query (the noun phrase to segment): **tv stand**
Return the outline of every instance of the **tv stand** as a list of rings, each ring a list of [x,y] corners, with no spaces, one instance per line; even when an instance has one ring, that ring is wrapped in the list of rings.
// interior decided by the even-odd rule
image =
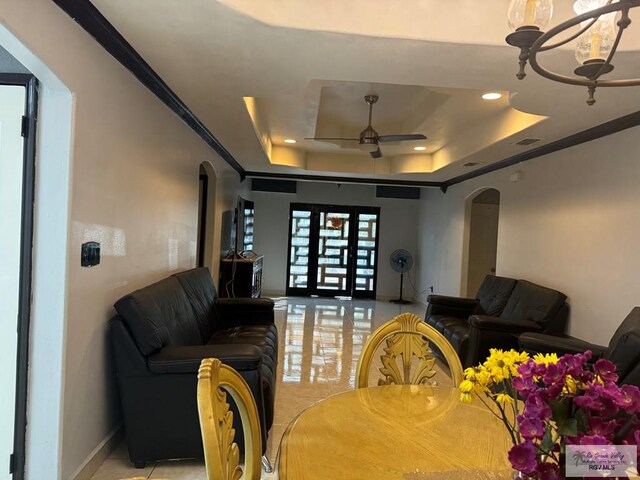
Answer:
[[[255,254],[248,255],[248,252],[239,253],[234,252],[221,259],[219,296],[223,298],[245,298],[250,297],[257,298],[261,296],[263,256]]]

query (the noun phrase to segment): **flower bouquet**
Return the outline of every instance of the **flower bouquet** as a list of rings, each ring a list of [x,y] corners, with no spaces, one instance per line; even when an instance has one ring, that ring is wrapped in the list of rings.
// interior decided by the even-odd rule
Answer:
[[[617,386],[616,366],[608,360],[600,359],[590,366],[591,352],[573,355],[568,354],[558,358],[556,354],[537,355],[530,359],[526,353],[493,349],[484,364],[466,369],[460,387],[462,401],[469,402],[478,397],[504,424],[514,444],[507,454],[511,465],[523,478],[546,480],[563,478],[564,456],[568,445],[640,445],[640,388],[629,385]]]

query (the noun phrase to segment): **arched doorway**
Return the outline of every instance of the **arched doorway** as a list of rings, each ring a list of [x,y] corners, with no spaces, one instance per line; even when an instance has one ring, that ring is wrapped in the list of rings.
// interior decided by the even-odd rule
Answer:
[[[199,191],[198,214],[198,236],[196,258],[197,266],[206,266],[214,273],[214,242],[216,203],[216,189],[217,177],[214,169],[211,164],[207,162],[202,162],[199,168]]]
[[[476,192],[467,199],[465,214],[465,256],[467,262],[463,262],[462,289],[462,294],[473,298],[486,275],[496,275],[497,244],[500,198],[500,191],[490,188]]]

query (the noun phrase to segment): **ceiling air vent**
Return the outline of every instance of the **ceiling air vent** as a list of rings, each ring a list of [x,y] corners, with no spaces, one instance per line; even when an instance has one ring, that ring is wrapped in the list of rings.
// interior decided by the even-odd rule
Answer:
[[[463,167],[471,167],[475,166],[480,165],[480,162],[468,162],[464,164],[463,163]]]
[[[542,139],[539,138],[525,138],[513,143],[514,145],[523,146],[528,146],[538,142]]]

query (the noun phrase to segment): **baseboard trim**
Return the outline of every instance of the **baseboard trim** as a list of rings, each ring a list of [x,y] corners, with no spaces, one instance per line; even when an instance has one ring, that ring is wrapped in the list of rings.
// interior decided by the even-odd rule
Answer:
[[[261,292],[261,296],[264,297],[277,298],[286,296],[286,295],[284,291],[276,290],[264,290],[264,288]]]
[[[124,431],[122,423],[119,423],[100,443],[89,455],[85,460],[68,479],[71,480],[90,480],[100,466],[110,455],[117,447],[124,438]]]

